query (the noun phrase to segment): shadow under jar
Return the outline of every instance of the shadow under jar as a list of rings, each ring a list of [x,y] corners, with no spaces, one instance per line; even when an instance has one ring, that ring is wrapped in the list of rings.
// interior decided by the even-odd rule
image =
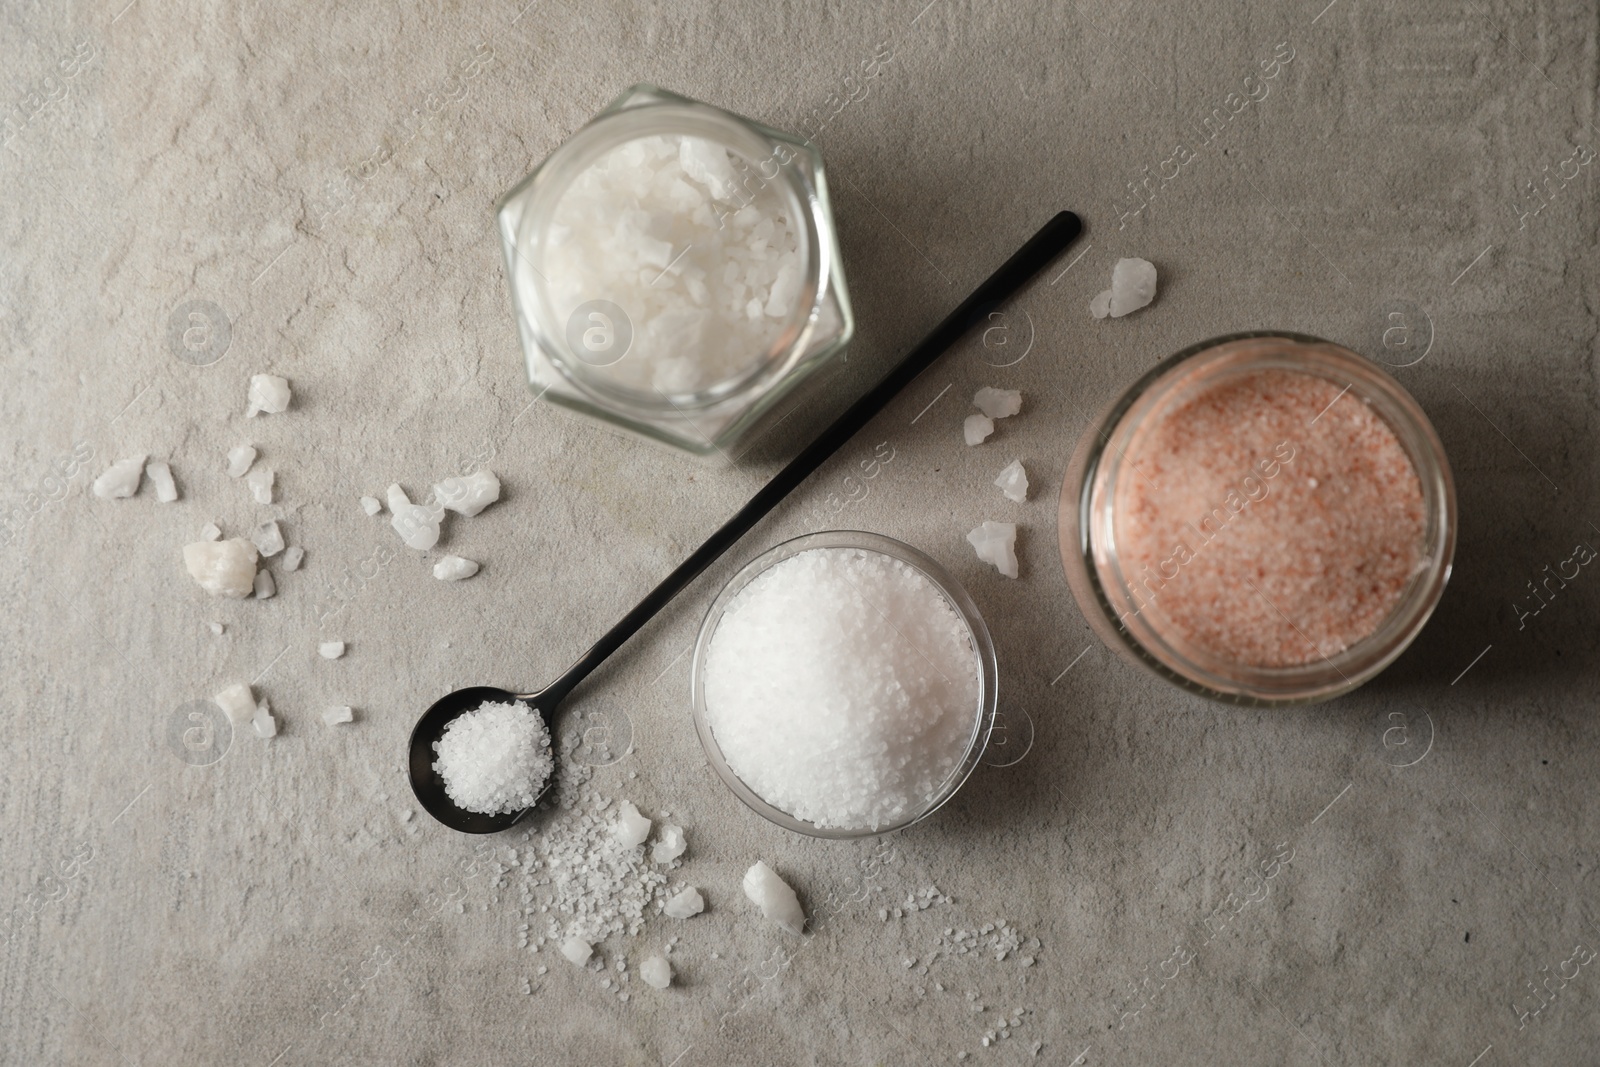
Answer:
[[[785,541],[750,562],[729,581],[708,610],[697,639],[691,667],[695,726],[713,770],[744,804],[773,823],[794,832],[822,838],[857,838],[896,831],[926,818],[953,797],[978,766],[995,725],[998,663],[987,627],[967,591],[933,559],[896,539],[858,531],[825,531]]]
[[[1387,372],[1348,349],[1303,334],[1259,332],[1230,335],[1204,342],[1169,357],[1130,387],[1083,433],[1069,465],[1060,500],[1059,543],[1069,586],[1096,634],[1108,647],[1181,687],[1220,701],[1258,705],[1315,703],[1344,694],[1380,673],[1411,643],[1432,613],[1449,578],[1456,536],[1456,494],[1442,443],[1417,402]]]
[[[779,402],[845,348],[853,333],[853,319],[842,270],[822,158],[810,143],[731,113],[645,84],[627,91],[559,147],[500,201],[497,213],[507,272],[531,386],[542,399],[617,429],[709,459],[729,460],[737,444],[769,425]]]

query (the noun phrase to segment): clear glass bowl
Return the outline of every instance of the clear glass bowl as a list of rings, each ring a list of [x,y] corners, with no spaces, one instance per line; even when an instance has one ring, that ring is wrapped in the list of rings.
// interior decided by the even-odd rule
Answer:
[[[764,429],[779,402],[846,348],[854,328],[821,154],[809,142],[715,107],[641,83],[628,90],[573,135],[501,199],[496,209],[510,287],[531,387],[544,400],[617,429],[703,457],[727,457],[736,443]],[[604,361],[573,351],[573,327],[554,311],[541,265],[557,208],[570,182],[599,158],[626,142],[653,135],[684,135],[707,139],[725,147],[742,168],[740,186],[753,197],[770,188],[799,226],[805,269],[795,308],[768,351],[754,354],[745,371],[695,392],[665,393],[620,386]],[[612,318],[621,311],[623,324],[597,319],[605,328],[635,332],[624,311],[606,301],[590,301]]]
[[[1194,345],[1164,360],[1109,405],[1085,430],[1069,463],[1058,507],[1060,548],[1068,583],[1090,626],[1109,648],[1180,687],[1223,702],[1256,705],[1288,705],[1321,702],[1355,689],[1391,664],[1419,633],[1439,601],[1450,575],[1456,536],[1456,496],[1449,464],[1439,437],[1419,405],[1401,385],[1371,361],[1347,349],[1310,336],[1283,332],[1252,332],[1224,336]],[[1232,662],[1165,634],[1141,608],[1120,563],[1116,542],[1118,479],[1131,467],[1125,457],[1130,442],[1141,427],[1228,375],[1277,368],[1319,376],[1346,387],[1389,426],[1414,468],[1421,487],[1424,524],[1419,567],[1377,629],[1335,655],[1296,666],[1270,667]]]
[[[997,660],[989,631],[971,597],[959,583],[934,560],[909,545],[886,536],[858,531],[823,531],[788,540],[763,553],[736,573],[711,604],[700,629],[691,666],[694,722],[712,769],[744,804],[774,824],[797,833],[823,838],[840,839],[868,837],[893,832],[925,819],[955,795],[981,761],[995,723],[997,695]],[[773,566],[809,549],[854,549],[891,557],[916,569],[939,590],[967,627],[979,674],[979,693],[965,753],[938,789],[932,791],[922,809],[892,825],[875,828],[824,828],[800,819],[768,803],[739,778],[726,761],[708,720],[704,692],[706,661],[715,632],[729,604],[754,579]]]

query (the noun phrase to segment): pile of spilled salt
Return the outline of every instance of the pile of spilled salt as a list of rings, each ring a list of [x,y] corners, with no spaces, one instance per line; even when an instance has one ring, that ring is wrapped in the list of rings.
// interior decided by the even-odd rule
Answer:
[[[1129,441],[1124,458],[1139,474],[1118,481],[1115,537],[1137,610],[1166,638],[1195,646],[1233,663],[1267,667],[1293,667],[1335,655],[1377,630],[1422,564],[1424,508],[1419,477],[1391,428],[1368,405],[1338,382],[1301,372],[1273,369],[1226,377],[1142,427]]]
[[[885,554],[854,548],[820,548],[803,551],[768,568],[740,591],[728,605],[712,637],[706,659],[704,699],[706,717],[727,764],[740,779],[769,804],[820,828],[878,829],[922,813],[965,755],[978,713],[978,661],[967,626],[937,587],[920,571]]]
[[[620,386],[677,395],[700,392],[742,376],[761,362],[786,329],[797,303],[807,266],[798,228],[775,181],[762,179],[757,166],[714,141],[672,133],[642,137],[617,146],[580,173],[563,192],[554,212],[541,267],[557,322],[564,325],[590,301],[608,300],[621,309],[628,322],[602,324],[596,328],[631,331],[631,342],[618,359],[609,347],[618,343],[614,331],[588,363]]]
[[[451,721],[433,747],[438,757],[432,768],[441,776],[447,795],[461,809],[486,814],[511,813],[531,807],[542,793],[554,767],[548,729],[541,715],[521,702],[487,702]]]

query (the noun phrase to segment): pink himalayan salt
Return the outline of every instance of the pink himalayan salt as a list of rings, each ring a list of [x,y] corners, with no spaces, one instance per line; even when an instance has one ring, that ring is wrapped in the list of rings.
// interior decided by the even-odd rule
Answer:
[[[1125,455],[1133,469],[1119,478],[1115,533],[1126,577],[1150,626],[1166,640],[1194,645],[1227,661],[1259,667],[1291,667],[1331,657],[1376,631],[1422,564],[1424,510],[1419,477],[1392,430],[1358,395],[1323,377],[1277,369],[1245,373],[1219,381],[1135,433]]]

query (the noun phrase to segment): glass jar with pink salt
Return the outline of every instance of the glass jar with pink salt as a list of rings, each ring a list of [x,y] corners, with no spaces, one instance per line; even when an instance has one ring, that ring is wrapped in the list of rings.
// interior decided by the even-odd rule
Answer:
[[[1184,688],[1225,702],[1293,705],[1331,699],[1364,683],[1393,662],[1424,626],[1448,581],[1455,542],[1456,506],[1453,482],[1442,444],[1422,409],[1397,381],[1357,353],[1315,338],[1290,333],[1248,333],[1203,342],[1165,360],[1126,391],[1085,431],[1070,462],[1060,502],[1060,542],[1069,585],[1095,632],[1109,647]]]

